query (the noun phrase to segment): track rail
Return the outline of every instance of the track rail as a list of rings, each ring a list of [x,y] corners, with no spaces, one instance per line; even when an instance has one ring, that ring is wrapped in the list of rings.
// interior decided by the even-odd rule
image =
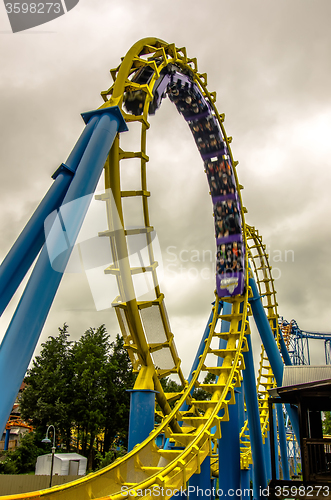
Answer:
[[[246,225],[248,255],[251,265],[263,303],[270,326],[280,351],[279,339],[278,312],[277,307],[276,292],[272,275],[272,268],[269,263],[269,256],[266,251],[266,247],[263,243],[261,236],[254,226]],[[263,345],[262,344],[257,380],[257,390],[260,418],[262,438],[264,443],[267,437],[269,429],[269,417],[268,406],[269,390],[277,385],[274,376],[271,366]],[[249,439],[248,422],[246,421],[240,433],[241,451],[241,468],[247,468],[252,461]]]

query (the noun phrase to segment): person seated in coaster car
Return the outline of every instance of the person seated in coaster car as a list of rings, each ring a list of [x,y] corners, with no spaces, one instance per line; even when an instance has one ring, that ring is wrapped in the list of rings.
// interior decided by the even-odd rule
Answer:
[[[146,97],[146,93],[145,92],[141,90],[136,90],[138,91],[131,91],[127,92],[124,96],[124,105],[126,109],[126,111],[131,113],[136,116],[141,115],[143,112]]]
[[[223,175],[219,175],[220,191],[221,191],[220,194],[223,195],[234,194],[234,186],[231,177],[230,177],[225,174],[221,174]]]
[[[204,132],[203,127],[203,120],[196,120],[189,122],[189,125],[195,140],[196,141],[200,138],[202,138],[204,134],[202,133]]]
[[[205,169],[209,183],[210,185],[211,181],[211,177],[214,177],[214,179],[216,174],[215,169],[215,163],[211,161],[205,161]]]
[[[191,116],[198,115],[204,113],[208,110],[208,106],[201,94],[197,88],[193,87],[189,92],[190,102],[190,107],[185,109],[182,113],[185,118],[189,118]]]
[[[225,144],[218,136],[214,134],[210,134],[209,136],[204,135],[205,141],[207,144],[207,152],[209,153],[226,150],[225,149]]]
[[[210,182],[210,188],[211,196],[214,197],[218,196],[220,192],[220,189],[216,182],[216,181],[215,177],[211,177]]]
[[[223,219],[224,219],[225,215],[224,207],[223,203],[225,202],[217,202],[214,206],[214,215],[216,220]]]
[[[200,153],[201,154],[203,155],[204,154],[207,152],[207,144],[200,138],[198,138],[197,141],[197,146]]]
[[[225,274],[229,275],[233,273],[232,264],[233,264],[231,259],[227,259],[225,265]]]
[[[228,230],[230,235],[236,234],[240,232],[240,227],[239,229],[236,225],[234,214],[230,214],[226,216],[225,221],[225,226]]]
[[[217,261],[216,268],[216,270],[217,274],[223,274],[225,270],[225,261],[223,257],[220,257],[219,261]]]
[[[224,262],[227,256],[226,251],[226,246],[223,242],[222,244],[218,246],[218,251],[217,253],[218,259],[223,258]]]
[[[225,225],[223,220],[217,220],[215,227],[216,238],[218,239],[220,238],[224,238],[228,236],[229,236],[229,232]]]

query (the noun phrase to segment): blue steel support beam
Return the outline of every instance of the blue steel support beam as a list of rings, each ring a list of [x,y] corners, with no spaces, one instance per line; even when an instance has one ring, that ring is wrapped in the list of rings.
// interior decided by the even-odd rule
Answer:
[[[274,447],[274,451],[276,474],[276,479],[279,479],[279,465],[278,448],[277,429],[276,409],[273,405],[272,411],[273,417],[273,424],[274,422],[273,429],[273,434],[270,439],[273,439]]]
[[[281,458],[283,477],[284,480],[290,480],[289,471],[289,467],[287,453],[287,446],[284,417],[282,405],[277,403],[276,407],[278,426],[279,440],[281,452]]]
[[[199,474],[193,474],[189,481],[188,494],[190,500],[211,500],[212,492],[212,485],[210,471],[210,458],[211,457],[207,456],[201,465]]]
[[[287,453],[287,449],[286,428],[283,415],[282,406],[278,404],[277,406],[278,424],[279,438],[280,444],[281,456],[283,475],[283,479],[290,479],[288,459]],[[285,344],[281,329],[278,327],[280,346],[281,352],[284,362],[286,366],[291,366],[292,364],[288,351]]]
[[[240,441],[239,436],[241,428],[239,422],[238,393],[236,390],[236,404],[228,406],[229,412],[229,421],[223,422],[221,428],[222,436],[219,442],[219,484],[224,493],[224,496],[232,496],[232,498],[240,500],[241,477],[240,458]],[[228,493],[233,491],[233,495]]]
[[[75,175],[64,199],[60,210],[65,229],[54,220],[53,226],[48,236],[49,240],[43,248],[38,259],[10,324],[1,345],[0,352],[0,433],[3,431],[25,373],[32,356],[56,293],[75,242],[103,168],[117,132],[127,130],[126,125],[118,107],[99,110],[82,115],[86,122],[98,115],[99,120],[85,149]],[[50,261],[49,254],[58,255],[58,247],[64,239],[69,244],[59,256],[55,271]]]
[[[325,356],[325,361],[326,365],[330,365],[331,363],[331,340],[329,339],[324,342]]]
[[[247,469],[242,469],[241,472],[241,484],[242,500],[250,500],[251,496],[250,478],[251,476],[251,466]]]
[[[6,429],[5,441],[4,446],[4,451],[7,451],[9,446],[10,430],[11,429]]]
[[[11,299],[39,252],[45,242],[44,223],[46,218],[50,213],[59,208],[63,200],[87,145],[93,132],[94,127],[98,121],[98,117],[94,116],[88,123],[68,158],[65,164],[62,164],[53,175],[54,182],[30,219],[0,266],[0,315],[3,313]]]
[[[154,429],[155,399],[155,395],[156,391],[152,390],[130,390],[130,412],[129,419],[128,452],[132,450],[136,444],[143,442]]]
[[[243,372],[243,376],[245,395],[246,406],[248,417],[248,423],[250,435],[253,460],[253,484],[254,498],[262,498],[261,491],[267,487],[267,482],[264,459],[259,410],[258,405],[256,386],[255,374],[252,349],[251,336],[247,335],[248,352],[244,352],[245,369]]]
[[[250,277],[249,284],[254,295],[250,301],[254,319],[269,360],[272,369],[278,386],[282,385],[284,365],[270,326],[269,322],[265,313],[263,305],[254,279]],[[298,443],[300,440],[299,425],[297,413],[290,405],[285,405],[289,415]]]
[[[265,349],[278,386],[281,386],[283,374],[284,365],[275,340],[267,317],[262,303],[260,297],[255,280],[250,277],[249,284],[253,293],[253,297],[250,301],[251,306],[255,322]]]
[[[290,359],[289,353],[284,341],[281,329],[279,327],[279,333],[280,343],[281,353],[283,357],[284,362],[286,366],[291,366],[292,364],[291,357]]]
[[[270,434],[269,432],[265,438],[265,441],[263,445],[264,455],[266,474],[267,482],[269,482],[272,476],[271,465],[271,459],[270,440]]]
[[[279,434],[281,453],[282,465],[283,469],[284,479],[289,479],[290,472],[289,471],[287,452],[288,446],[287,447],[286,430],[286,426],[284,422],[284,429],[279,429]],[[279,327],[279,333],[281,353],[283,357],[284,362],[286,366],[291,366],[292,362],[287,348],[285,344],[281,329]],[[290,405],[285,405],[288,414],[292,413],[292,419],[295,419],[293,427],[296,426],[296,432],[300,432],[298,431],[299,425],[297,420],[297,416],[291,408]],[[277,405],[277,411],[279,411],[278,408],[281,405]],[[283,421],[278,418],[278,422]]]

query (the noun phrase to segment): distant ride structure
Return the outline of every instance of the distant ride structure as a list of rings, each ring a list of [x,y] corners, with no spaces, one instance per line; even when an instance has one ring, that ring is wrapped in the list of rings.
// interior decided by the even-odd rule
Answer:
[[[320,332],[304,331],[300,329],[296,321],[292,319],[289,323],[287,320],[281,319],[280,324],[286,346],[289,352],[293,365],[310,365],[310,355],[309,340],[321,340],[324,342],[325,364],[330,366],[331,362],[331,332]]]
[[[135,43],[118,66],[110,71],[114,83],[102,95],[104,103],[99,109],[82,115],[86,126],[71,154],[53,175],[54,183],[0,267],[0,304],[3,311],[35,258],[40,253],[25,290],[4,338],[0,352],[0,376],[7,381],[0,390],[2,404],[0,423],[4,426],[38,340],[102,171],[105,175],[105,192],[96,198],[106,204],[108,227],[98,235],[110,243],[113,261],[103,272],[116,277],[119,293],[113,303],[124,340],[134,369],[138,374],[131,396],[131,409],[128,454],[101,470],[71,483],[36,492],[12,496],[17,499],[122,499],[137,496],[170,498],[188,490],[190,499],[197,497],[198,488],[211,492],[217,481],[221,490],[248,491],[253,480],[253,498],[261,498],[271,476],[269,422],[268,404],[269,389],[282,384],[284,365],[293,364],[278,313],[275,286],[265,246],[256,228],[246,224],[237,167],[224,126],[225,116],[216,109],[216,93],[207,90],[207,75],[198,71],[197,59],[187,57],[186,50],[156,38],[146,38]],[[214,215],[216,245],[215,296],[199,348],[188,378],[184,376],[157,274],[158,263],[154,254],[155,231],[149,216],[147,172],[149,159],[146,148],[147,131],[150,127],[149,116],[157,111],[167,95],[187,122],[199,151],[208,180]],[[249,322],[252,315],[263,342],[257,380],[255,376]],[[277,412],[283,477],[289,477],[283,409]],[[135,126],[140,130],[140,150],[122,150],[120,134]],[[140,171],[140,181],[135,190],[123,190],[127,162],[133,162]],[[176,375],[182,386],[181,392],[168,394],[163,391],[160,379]],[[141,226],[131,227],[126,207],[129,199],[141,214]],[[293,431],[299,437],[296,412],[287,405]],[[10,372],[14,354],[18,368],[11,380],[5,375]],[[150,297],[142,301],[139,293],[142,281]],[[16,344],[24,345],[18,361]],[[214,382],[203,382],[207,374],[213,375]],[[155,402],[160,423],[155,426]],[[199,397],[192,394],[196,388],[201,389]]]

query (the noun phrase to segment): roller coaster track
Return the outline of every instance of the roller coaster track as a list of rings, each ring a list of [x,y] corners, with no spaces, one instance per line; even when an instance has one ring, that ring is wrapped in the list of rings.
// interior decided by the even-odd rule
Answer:
[[[266,314],[279,348],[278,314],[277,309],[276,292],[272,275],[272,268],[269,263],[269,257],[266,251],[266,246],[262,243],[262,238],[254,227],[246,224],[247,241],[248,255],[258,287],[259,293],[262,299]],[[260,417],[262,437],[264,443],[269,429],[268,394],[268,390],[276,385],[273,372],[264,348],[262,344],[257,381],[257,389]],[[241,459],[241,468],[247,468],[251,462],[251,449],[249,445],[249,435],[247,435],[248,421],[246,421],[240,435],[240,441],[242,446]]]
[[[127,124],[136,123],[141,127],[140,151],[125,151],[121,148],[119,135],[117,135],[105,166],[105,193],[98,196],[99,200],[106,202],[109,228],[98,235],[109,240],[113,255],[113,263],[104,273],[115,275],[120,293],[113,303],[133,368],[138,374],[135,388],[157,390],[156,398],[160,409],[161,421],[145,440],[106,468],[70,483],[37,492],[1,497],[8,499],[59,499],[63,500],[112,499],[124,499],[138,494],[150,498],[161,496],[166,500],[177,490],[185,486],[192,475],[200,472],[203,460],[208,456],[215,457],[215,442],[222,437],[222,423],[229,419],[229,405],[235,404],[235,388],[241,386],[244,367],[244,353],[247,349],[247,337],[250,333],[248,317],[251,313],[249,300],[252,295],[248,280],[248,258],[251,262],[274,336],[278,337],[278,320],[276,294],[267,255],[261,238],[255,228],[245,224],[240,192],[243,187],[239,184],[230,145],[232,138],[227,136],[224,127],[224,114],[219,114],[215,105],[216,93],[207,91],[207,74],[199,73],[196,59],[187,57],[186,50],[152,37],[138,42],[131,48],[118,67],[110,71],[115,83],[101,94],[105,102],[100,109],[118,105]],[[146,149],[146,138],[149,127],[148,112],[153,96],[153,88],[162,70],[169,64],[175,65],[185,74],[189,74],[212,109],[229,152],[240,202],[245,259],[245,290],[243,294],[221,299],[231,306],[231,314],[219,314],[220,299],[216,293],[209,333],[197,368],[189,381],[185,380],[168,318],[164,297],[159,286],[157,274],[158,263],[155,259],[152,246],[154,228],[150,221],[148,205],[147,166],[149,159]],[[268,389],[274,385],[273,374],[263,348],[262,349],[258,380],[259,405],[262,435],[266,437],[268,429]],[[128,239],[143,235],[146,239],[149,263],[138,266],[131,263]],[[121,190],[121,179],[125,172],[124,162],[140,160],[140,184],[136,190],[127,191]],[[124,204],[128,198],[141,200],[143,223],[139,228],[127,225]],[[144,93],[142,113],[138,115],[128,114],[123,107],[125,94],[139,91]],[[155,296],[152,300],[140,301],[136,299],[134,278],[141,275],[151,283]],[[177,374],[183,388],[176,396],[164,393],[160,380],[172,374]],[[247,468],[251,460],[247,422],[241,432],[241,468]],[[132,80],[139,68],[152,68],[152,76],[148,83],[138,84]],[[155,443],[156,437],[162,433],[176,446],[170,449],[159,449]],[[209,393],[209,399],[195,398],[191,395],[196,387]],[[220,333],[217,329],[218,319],[229,323],[228,331]],[[207,373],[216,375],[215,382],[206,384],[202,381]],[[221,349],[214,346],[220,338],[226,340],[226,347]],[[162,491],[154,495],[155,488]],[[170,398],[175,403],[171,409]]]

